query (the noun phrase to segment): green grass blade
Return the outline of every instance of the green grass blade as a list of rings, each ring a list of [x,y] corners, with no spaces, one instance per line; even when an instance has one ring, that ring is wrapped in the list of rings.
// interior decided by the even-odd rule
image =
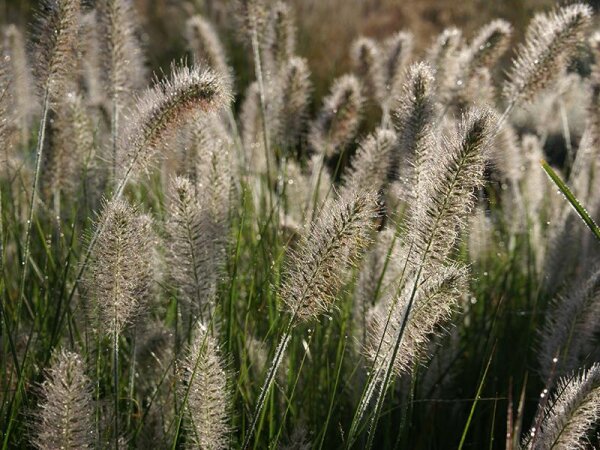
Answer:
[[[473,418],[476,407],[480,398],[481,394],[488,372],[494,353],[494,348],[492,351],[478,387],[477,392],[475,397],[466,423],[464,428],[458,448],[458,450],[462,450],[463,446],[465,442],[468,431]]]
[[[581,218],[590,229],[597,239],[600,240],[600,227],[598,226],[568,187],[554,170],[550,166],[545,160],[541,160],[542,167],[546,173],[556,185],[572,206]]]

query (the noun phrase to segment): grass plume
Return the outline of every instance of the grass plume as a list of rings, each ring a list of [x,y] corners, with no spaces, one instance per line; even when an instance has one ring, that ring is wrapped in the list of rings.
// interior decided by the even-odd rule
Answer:
[[[113,332],[120,333],[142,306],[141,301],[149,287],[152,267],[149,255],[153,240],[150,218],[140,214],[124,200],[116,199],[105,203],[97,223],[97,229],[101,230],[90,263],[90,269],[86,282],[92,303],[91,312],[101,330],[107,333]]]
[[[308,320],[330,310],[339,291],[344,283],[346,271],[355,264],[369,240],[373,225],[373,221],[377,214],[377,200],[375,195],[368,191],[350,191],[343,197],[329,205],[324,206],[317,221],[308,232],[302,236],[297,249],[292,251],[286,271],[286,280],[278,294],[292,315],[301,320]]]
[[[40,450],[67,449],[94,449],[94,436],[92,390],[92,384],[90,379],[86,374],[85,363],[77,353],[61,350],[54,355],[51,368],[47,370],[46,378],[40,389],[41,398],[36,412],[32,440],[32,444]]]
[[[114,196],[118,198],[121,195],[126,184],[133,173],[144,169],[148,165],[160,146],[165,144],[168,137],[173,135],[173,130],[195,117],[201,111],[213,111],[221,109],[227,105],[230,99],[230,94],[217,76],[212,71],[203,71],[197,67],[173,66],[171,78],[159,82],[153,87],[148,89],[137,101],[136,109],[129,119],[120,139],[120,148],[127,154],[125,167]]]
[[[334,81],[330,94],[324,98],[322,107],[317,119],[311,126],[309,138],[311,144],[314,149],[328,157],[332,157],[338,154],[343,148],[354,136],[359,126],[364,100],[360,81],[354,75],[344,75]]]
[[[198,448],[207,449],[223,449],[228,447],[228,435],[231,429],[229,411],[230,411],[228,387],[228,375],[216,339],[210,335],[208,330],[200,323],[196,328],[196,336],[179,368],[180,374],[180,389],[186,414],[186,441],[184,447],[192,449]]]
[[[224,85],[231,90],[233,89],[233,80],[232,71],[227,62],[224,49],[220,39],[213,25],[200,15],[196,15],[187,20],[186,26],[186,36],[189,49],[192,54],[193,60],[197,65],[206,64],[220,76]]]
[[[594,429],[600,416],[600,365],[594,364],[590,369],[560,380],[550,402],[546,408],[538,412],[538,419],[540,423],[539,429],[533,428],[525,440],[523,448],[539,450],[551,448],[564,449],[583,449],[588,448],[587,433]]]
[[[583,33],[591,21],[592,12],[589,6],[579,3],[574,3],[547,14],[539,13],[533,18],[528,28],[524,43],[519,46],[506,82],[504,86],[503,93],[508,102],[529,101],[541,90],[550,84],[560,72],[557,68],[565,64],[566,60],[575,50],[577,42],[581,39]]]

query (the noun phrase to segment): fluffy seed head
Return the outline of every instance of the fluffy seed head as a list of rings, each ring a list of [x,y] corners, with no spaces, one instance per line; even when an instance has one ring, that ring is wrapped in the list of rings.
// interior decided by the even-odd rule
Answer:
[[[600,418],[600,364],[596,363],[589,370],[563,378],[559,382],[551,400],[544,410],[538,412],[538,422],[541,418],[541,425],[539,430],[534,430],[524,442],[523,448],[535,450],[556,449],[564,450],[571,449],[585,450],[589,448],[587,434],[596,427]]]
[[[212,296],[216,287],[213,282],[213,277],[209,276],[213,271],[204,241],[207,218],[198,198],[195,187],[187,178],[177,177],[171,183],[169,195],[169,220],[167,224],[168,242],[168,256],[171,275],[175,286],[179,289],[182,300],[202,312],[213,300]]]
[[[377,43],[372,39],[364,37],[360,37],[352,43],[351,52],[351,57],[355,72],[362,81],[368,95],[376,101],[381,103],[384,99],[385,95],[384,89],[386,80],[385,81],[382,63],[382,57],[380,49]]]
[[[355,325],[356,333],[361,335],[361,342],[364,346],[367,333],[367,314],[378,301],[388,293],[388,288],[393,289],[401,276],[406,260],[406,253],[394,228],[386,228],[376,234],[376,241],[366,254],[360,268],[355,290],[353,310],[353,320]]]
[[[348,192],[343,196],[331,201],[323,207],[315,223],[302,234],[297,248],[291,252],[285,271],[286,277],[280,290],[279,296],[294,316],[301,320],[309,320],[331,309],[336,297],[343,286],[348,269],[356,263],[370,240],[378,207],[376,194],[368,190],[358,192]]]
[[[508,123],[504,123],[495,138],[490,150],[490,158],[492,163],[502,180],[507,181],[513,187],[517,187],[523,176],[523,171],[524,160],[521,148],[519,148],[517,131]]]
[[[103,66],[105,63],[103,60],[103,47],[99,37],[101,32],[98,17],[98,13],[94,10],[82,15],[80,30],[80,50],[78,62],[81,66],[81,79],[82,89],[86,94],[87,105],[94,107],[98,107],[106,104],[107,87],[106,78],[106,72]]]
[[[92,403],[92,385],[85,373],[85,364],[78,354],[61,349],[54,357],[51,368],[47,371],[46,378],[41,387],[41,398],[34,421],[32,443],[35,447],[41,450],[70,449],[94,449],[94,409]]]
[[[590,119],[590,129],[593,145],[596,149],[600,144],[600,32],[595,32],[590,38],[589,43],[593,53],[595,62],[592,66],[592,72],[590,77],[591,93],[588,108],[588,112]]]
[[[449,318],[460,298],[467,291],[467,271],[463,266],[454,265],[446,267],[440,267],[434,272],[424,277],[416,291],[412,307],[406,318],[408,304],[413,291],[415,280],[409,277],[402,287],[396,292],[392,292],[386,299],[372,308],[367,317],[368,330],[365,353],[377,370],[383,369],[390,361],[396,341],[404,320],[408,322],[403,332],[400,347],[393,362],[393,370],[396,375],[411,371],[415,363],[423,357],[429,341],[443,322]]]
[[[430,258],[442,261],[454,245],[459,229],[463,227],[466,214],[474,205],[474,190],[483,184],[483,175],[486,149],[492,136],[494,117],[488,110],[472,109],[463,116],[453,134],[447,138],[443,146],[443,150],[432,155],[430,170],[419,180],[418,197],[423,200],[413,206],[408,242],[414,246],[412,254],[421,260],[419,264]]]
[[[139,214],[137,210],[121,199],[115,199],[105,203],[96,226],[101,230],[90,258],[88,277],[86,281],[91,301],[90,312],[103,333],[120,332],[144,304],[145,298],[149,290],[152,273],[152,261],[153,235],[150,217]]]
[[[397,136],[393,131],[384,129],[377,129],[374,133],[370,135],[359,144],[358,150],[352,161],[352,167],[350,171],[344,178],[344,189],[355,190],[355,191],[372,189],[379,193],[382,192],[392,178],[392,161],[398,158],[396,155],[398,151]]]
[[[180,363],[180,398],[187,398],[185,409],[187,416],[185,427],[187,431],[186,440],[186,448],[195,449],[199,448],[214,450],[224,449],[228,447],[228,441],[227,437],[230,432],[228,378],[227,371],[216,340],[203,325],[199,324],[195,331],[195,337],[188,351],[188,356]]]
[[[482,68],[491,68],[508,48],[512,32],[512,28],[509,23],[501,19],[497,19],[484,26],[478,33],[470,44],[464,56],[463,76],[467,79],[471,77],[473,73]]]
[[[120,147],[121,151],[128,155],[128,172],[125,177],[146,167],[160,145],[165,145],[165,140],[170,136],[183,124],[194,118],[199,112],[214,111],[226,106],[230,100],[230,94],[217,75],[211,71],[202,71],[196,66],[190,68],[186,66],[173,66],[171,78],[157,83],[154,87],[147,90],[138,100],[136,109],[127,123],[123,132]]]
[[[0,145],[3,150],[0,156],[0,161],[5,164],[8,164],[8,160],[10,157],[9,151],[11,147],[9,140],[10,131],[12,127],[14,118],[9,112],[12,101],[12,93],[10,89],[11,79],[7,72],[4,63],[0,67]]]
[[[544,156],[542,145],[537,136],[533,135],[524,135],[521,142],[521,149],[524,159],[524,166],[523,171],[528,175],[522,179],[524,183],[523,189],[524,197],[527,202],[527,206],[528,214],[539,214],[544,200],[546,181],[546,177],[540,166],[539,162]]]
[[[6,67],[7,74],[12,80],[10,87],[13,93],[12,98],[14,105],[12,109],[17,123],[20,129],[26,138],[29,131],[30,124],[36,105],[36,100],[33,94],[33,82],[30,70],[23,36],[20,30],[14,25],[10,25],[5,28],[3,38],[2,55],[3,63]]]
[[[430,63],[433,66],[438,70],[445,60],[453,56],[460,46],[462,42],[462,33],[460,29],[451,27],[442,31],[437,37],[432,45],[427,51],[427,59]]]
[[[35,27],[36,58],[37,64],[37,78],[42,90],[47,89],[50,99],[59,98],[64,91],[69,80],[72,80],[75,66],[75,57],[74,46],[76,46],[80,11],[80,0],[43,0],[37,15],[37,23]]]
[[[542,89],[546,87],[559,75],[566,60],[574,51],[584,32],[591,21],[592,11],[589,6],[580,3],[576,3],[561,8],[548,14],[542,13],[536,15],[529,25],[524,43],[520,45],[504,86],[504,95],[509,102],[530,101]]]
[[[555,210],[554,215],[546,232],[547,239],[543,264],[541,272],[543,289],[546,294],[552,295],[556,294],[569,278],[575,276],[583,249],[582,233],[585,229],[578,227],[581,223],[578,214],[570,206],[563,204],[554,205]]]
[[[269,17],[268,10],[268,0],[235,0],[235,10],[237,19],[239,23],[240,36],[246,43],[248,36],[251,40],[255,34],[259,42],[264,42]]]
[[[296,39],[296,28],[294,22],[293,13],[289,5],[283,1],[277,1],[271,8],[271,13],[268,32],[265,38],[264,53],[266,70],[276,73],[285,65],[287,61],[295,55]]]
[[[417,63],[410,67],[407,75],[407,79],[403,87],[398,107],[394,114],[394,123],[399,139],[399,152],[396,159],[392,161],[391,174],[396,181],[401,175],[407,185],[407,189],[411,191],[410,198],[416,198],[416,194],[420,188],[420,174],[428,170],[428,162],[433,152],[435,143],[433,128],[436,112],[433,74],[429,65],[425,63]],[[401,165],[401,158],[405,164]]]
[[[279,104],[277,108],[279,117],[277,121],[278,129],[274,136],[281,147],[285,150],[293,150],[299,143],[302,136],[306,131],[309,104],[312,87],[310,80],[310,74],[306,60],[298,57],[293,57],[287,63],[281,72],[279,79]]]
[[[390,95],[391,99],[395,99],[401,86],[405,68],[412,55],[414,38],[412,34],[401,30],[385,40],[382,46],[383,75],[385,88],[387,95]]]
[[[600,122],[596,122],[598,118],[593,116],[589,119],[589,123],[580,140],[578,150],[569,175],[569,181],[573,193],[583,203],[592,206],[594,201],[599,179],[598,170],[600,163],[600,151],[597,144],[600,137],[597,133],[600,129],[598,126]],[[592,115],[599,114],[595,111],[589,111]]]
[[[249,149],[257,144],[261,139],[262,129],[260,119],[260,97],[258,82],[253,82],[247,87],[243,101],[240,109],[241,135],[244,146]]]
[[[193,316],[205,317],[206,311],[210,315],[214,307],[214,297],[225,254],[226,234],[228,213],[227,206],[228,198],[224,199],[213,198],[209,190],[201,185],[195,186],[185,177],[176,177],[171,184],[169,196],[169,219],[167,223],[168,245],[168,256],[170,271],[175,287],[179,289],[180,297]],[[216,212],[210,202],[219,202]]]
[[[82,97],[74,94],[69,94],[56,103],[55,109],[58,114],[52,123],[49,149],[44,154],[44,168],[41,181],[47,195],[60,192],[76,195],[81,179],[85,177],[84,171],[87,162],[94,154],[95,149],[94,138],[94,126],[86,108]]]
[[[110,97],[121,106],[127,105],[126,101],[130,100],[131,93],[143,87],[146,73],[143,56],[136,34],[137,25],[133,22],[136,14],[131,0],[100,0],[97,5],[98,13],[99,34],[103,37],[102,41],[105,45],[101,48],[102,63],[106,76],[105,85]]]
[[[217,33],[212,24],[205,19],[200,15],[196,15],[187,20],[186,26],[186,35],[188,47],[193,57],[194,63],[198,65],[206,64],[216,72],[222,79],[224,84],[227,88],[232,89],[233,85],[232,71],[227,62],[225,51]]]
[[[268,166],[267,163],[266,151],[264,147],[265,143],[261,108],[260,91],[258,82],[253,82],[248,86],[240,111],[241,131],[241,135],[244,147],[246,153],[245,157],[248,169],[256,173],[265,173]],[[276,114],[283,106],[280,101],[281,98],[277,90],[272,94],[271,88],[276,86],[270,85],[265,98],[265,123],[267,127],[269,139],[274,138],[279,138],[279,124],[280,114]],[[274,162],[275,156],[273,149],[273,145],[269,146],[270,160]]]
[[[354,136],[358,128],[364,101],[361,91],[361,85],[358,79],[352,75],[345,75],[334,81],[330,94],[324,99],[322,108],[316,120],[311,127],[309,139],[314,149],[324,154],[328,157],[332,157],[339,153],[342,149]]]
[[[576,280],[575,284],[566,297],[559,296],[551,304],[551,309],[542,332],[539,355],[540,369],[545,380],[549,378],[555,365],[554,374],[563,375],[580,367],[587,354],[593,352],[594,335],[600,327],[600,267],[596,267],[586,278]],[[553,358],[558,358],[558,363],[554,363]]]
[[[455,88],[454,83],[458,74],[459,68],[459,50],[462,44],[462,34],[460,30],[452,27],[445,30],[438,36],[427,52],[427,61],[431,66],[435,74],[436,82],[436,91],[441,95],[443,100],[450,94],[447,92]]]
[[[191,178],[202,202],[203,206],[211,216],[211,220],[222,234],[228,227],[228,223],[232,198],[235,193],[236,171],[233,153],[233,142],[231,137],[218,119],[218,115],[211,114],[201,118],[193,125],[190,142],[190,159],[186,162],[190,166],[187,171],[194,174]]]

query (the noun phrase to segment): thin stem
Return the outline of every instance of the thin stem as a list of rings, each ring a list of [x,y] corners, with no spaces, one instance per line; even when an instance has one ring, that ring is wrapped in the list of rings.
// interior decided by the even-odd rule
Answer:
[[[323,426],[323,429],[320,440],[318,450],[322,450],[332,414],[336,395],[338,388],[341,373],[343,365],[344,355],[345,354],[347,341],[343,338],[340,338],[338,345],[338,355],[341,354],[336,373],[332,394],[329,405],[327,417]],[[343,335],[345,330],[342,330],[341,336]]]
[[[542,160],[541,163],[542,167],[546,173],[562,193],[574,209],[579,216],[589,228],[597,239],[600,240],[600,228],[565,183],[550,166],[546,161]]]
[[[118,420],[119,412],[119,372],[118,368],[119,358],[119,342],[118,344],[119,335],[115,324],[114,336],[113,349],[113,367],[114,389],[114,416],[114,424],[115,428],[114,432],[115,446],[116,450],[119,450],[119,418]]]
[[[382,367],[376,367],[367,382],[367,386],[363,391],[359,404],[355,412],[348,437],[348,444],[346,448],[350,448],[354,441],[354,437],[358,429],[359,423],[363,416],[381,379]],[[396,305],[395,303],[390,306],[382,334],[382,338],[380,339],[374,359],[374,361],[378,361],[383,343],[384,337],[391,321],[391,316]],[[413,244],[411,244],[400,276],[400,280],[396,292],[400,292],[401,286],[403,284],[405,275],[407,269],[410,256],[413,250]]]
[[[17,312],[17,327],[22,303],[24,296],[25,284],[28,273],[32,227],[35,209],[35,205],[37,200],[37,192],[41,169],[43,146],[45,138],[46,126],[47,118],[49,110],[49,81],[45,88],[43,107],[36,150],[36,160],[34,177],[30,201],[30,208],[25,239],[25,246],[22,264],[23,268],[19,292]]]
[[[563,131],[563,136],[565,140],[565,145],[567,152],[567,159],[566,166],[570,172],[573,166],[574,154],[572,143],[571,136],[567,114],[564,102],[562,98],[558,101]]]
[[[261,120],[263,132],[263,143],[265,152],[269,201],[269,209],[272,205],[271,183],[270,154],[270,142],[266,120],[266,102],[264,80],[263,76],[260,49],[258,41],[258,34],[256,28],[253,27],[251,37],[256,76],[259,88],[260,111],[261,115]]]
[[[116,95],[114,95],[112,101],[111,133],[112,155],[112,175],[111,182],[113,186],[116,182],[117,178],[117,151],[118,135],[119,117],[119,113],[118,100]]]
[[[294,314],[287,325],[284,333],[277,347],[276,353],[272,361],[271,366],[262,387],[252,419],[251,423],[243,443],[242,450],[246,450],[249,448],[250,442],[259,419],[263,408],[275,378],[278,369],[290,340],[292,330],[294,325],[296,314]]]
[[[287,416],[291,408],[291,403],[295,393],[302,370],[307,357],[309,354],[309,349],[312,342],[313,334],[310,334],[307,343],[307,345],[304,352],[298,369],[296,375],[289,397],[286,398],[286,409],[283,415],[277,434],[270,444],[269,448],[274,449],[278,448],[277,445],[282,432],[284,428]]]
[[[133,416],[133,398],[134,400],[133,394],[135,387],[136,360],[137,352],[137,326],[135,326],[133,330],[132,337],[132,344],[130,369],[130,374],[128,392],[128,405],[127,422],[126,426],[129,430],[130,423]]]
[[[375,432],[379,419],[388,387],[391,381],[393,372],[392,368],[398,353],[402,340],[403,335],[408,322],[408,318],[414,302],[419,281],[425,261],[423,261],[420,265],[406,310],[401,325],[392,354],[389,360],[381,387],[380,393],[377,398],[375,413],[368,434],[367,449],[371,449],[374,440]],[[424,258],[427,253],[426,251]]]
[[[459,443],[458,450],[462,450],[464,445],[469,428],[478,402],[481,396],[482,389],[485,382],[495,349],[493,348],[480,382],[478,386],[476,394],[473,403],[471,407],[470,412]]]

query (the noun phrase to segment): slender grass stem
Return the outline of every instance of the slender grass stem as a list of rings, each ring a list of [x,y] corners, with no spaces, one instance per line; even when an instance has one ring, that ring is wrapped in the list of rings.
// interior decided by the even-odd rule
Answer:
[[[242,447],[243,450],[247,450],[248,449],[256,427],[259,420],[268,395],[274,382],[277,371],[282,361],[291,337],[291,335],[295,321],[296,314],[294,314],[287,325],[276,349],[276,352],[260,392],[257,403],[250,425],[247,430],[245,438]]]
[[[469,428],[477,405],[480,398],[483,387],[486,380],[489,369],[493,356],[495,350],[495,346],[489,358],[483,374],[479,383],[475,397],[470,410],[468,418],[466,423],[459,443],[458,450],[462,450],[464,445]]]
[[[257,79],[259,90],[260,110],[263,135],[263,143],[265,154],[268,190],[269,208],[271,208],[273,203],[272,196],[271,161],[270,137],[267,123],[266,102],[265,88],[264,81],[260,49],[258,38],[258,32],[254,26],[251,31],[251,41],[253,53],[255,69],[255,75]]]
[[[117,178],[117,174],[118,156],[117,152],[118,148],[118,141],[119,133],[118,129],[119,125],[119,110],[118,99],[116,95],[113,95],[112,102],[111,130],[111,146],[112,150],[111,173],[111,185],[115,185]]]
[[[113,372],[114,394],[114,439],[115,449],[118,450],[119,448],[119,334],[115,325],[115,329],[113,335]]]
[[[290,395],[286,399],[287,406],[282,418],[277,434],[274,439],[270,445],[270,448],[276,448],[284,428],[287,416],[291,408],[292,400],[294,396],[302,370],[304,366],[306,359],[309,354],[309,348],[312,342],[313,334],[311,334],[308,339],[307,346],[303,354],[302,359],[294,380]]]
[[[38,138],[36,148],[34,177],[30,199],[30,206],[27,224],[26,225],[25,244],[22,262],[22,273],[18,299],[17,316],[17,324],[18,322],[22,303],[25,299],[24,294],[29,265],[29,261],[31,249],[31,237],[35,210],[35,206],[37,201],[37,193],[41,170],[42,160],[42,154],[44,145],[46,130],[46,123],[48,119],[48,115],[50,104],[49,81],[46,85],[42,107],[42,112],[38,134]]]
[[[550,166],[546,161],[542,160],[541,163],[542,167],[549,177],[563,194],[567,200],[572,206],[580,217],[592,232],[597,239],[600,240],[600,228],[568,187]]]
[[[334,404],[342,370],[346,345],[347,343],[345,338],[340,338],[338,346],[338,354],[341,355],[339,360],[332,392],[331,399],[329,403],[328,411],[319,442],[319,450],[322,450],[325,440],[326,434],[331,418],[333,410]]]

